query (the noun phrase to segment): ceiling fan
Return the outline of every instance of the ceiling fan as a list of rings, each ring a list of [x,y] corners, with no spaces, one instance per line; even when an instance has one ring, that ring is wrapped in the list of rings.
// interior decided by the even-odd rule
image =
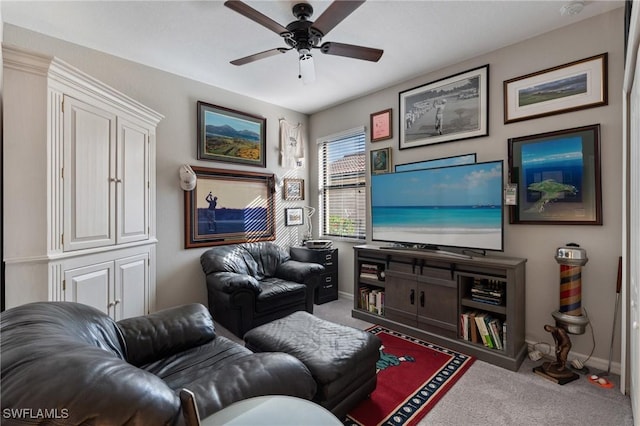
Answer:
[[[240,0],[227,0],[224,5],[281,36],[289,47],[280,47],[264,51],[231,61],[232,65],[243,65],[295,49],[299,55],[299,78],[302,78],[304,83],[309,83],[315,81],[315,70],[311,49],[318,49],[325,54],[347,57],[375,62],[379,60],[383,53],[383,50],[349,44],[333,42],[325,42],[321,44],[323,37],[343,20],[364,3],[365,0],[358,1],[336,0],[314,21],[309,20],[313,13],[313,7],[307,3],[298,3],[293,6],[292,11],[297,20],[290,23],[285,27]]]

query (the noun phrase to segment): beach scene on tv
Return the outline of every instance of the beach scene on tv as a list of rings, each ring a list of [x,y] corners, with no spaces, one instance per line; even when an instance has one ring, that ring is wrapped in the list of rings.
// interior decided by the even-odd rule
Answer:
[[[377,175],[372,176],[371,184],[372,224],[373,240],[426,245],[493,250],[503,250],[503,161],[490,162]]]

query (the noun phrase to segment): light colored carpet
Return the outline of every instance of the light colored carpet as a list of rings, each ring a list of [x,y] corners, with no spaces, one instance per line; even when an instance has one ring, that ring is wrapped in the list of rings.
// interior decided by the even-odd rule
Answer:
[[[612,375],[608,378],[617,385],[612,389],[604,389],[589,383],[587,376],[581,375],[580,379],[562,386],[549,381],[533,373],[532,368],[542,363],[525,360],[518,372],[514,372],[477,360],[453,387],[419,423],[420,426],[509,426],[516,425],[583,426],[587,425],[602,426],[633,426],[630,398],[620,393],[617,384],[620,377]],[[314,306],[314,314],[327,320],[363,329],[374,324],[350,317],[353,300],[342,298],[336,301]],[[218,333],[242,342],[218,325]]]

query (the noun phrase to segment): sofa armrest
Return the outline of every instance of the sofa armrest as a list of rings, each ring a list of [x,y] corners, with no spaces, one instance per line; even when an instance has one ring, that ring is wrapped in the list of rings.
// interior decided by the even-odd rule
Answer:
[[[289,260],[279,265],[276,271],[276,277],[300,283],[306,282],[309,277],[323,273],[325,269],[322,265],[314,263],[297,261],[295,260]]]
[[[257,279],[250,275],[242,274],[231,272],[215,272],[207,275],[206,280],[208,286],[210,290],[214,290],[226,293],[227,294],[232,294],[238,290],[244,289],[253,291],[257,294],[261,292],[261,288]]]
[[[166,357],[200,345],[210,341],[216,337],[214,322],[207,308],[200,304],[189,304],[163,310],[149,315],[125,319],[118,322],[117,324],[124,338],[126,349],[126,357],[128,362],[136,366],[140,366]]]

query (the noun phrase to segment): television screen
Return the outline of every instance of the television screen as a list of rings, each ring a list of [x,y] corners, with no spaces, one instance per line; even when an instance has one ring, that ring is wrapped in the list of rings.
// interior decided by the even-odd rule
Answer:
[[[375,175],[371,176],[371,202],[372,240],[416,245],[439,246],[503,251],[503,160],[497,161]]]

